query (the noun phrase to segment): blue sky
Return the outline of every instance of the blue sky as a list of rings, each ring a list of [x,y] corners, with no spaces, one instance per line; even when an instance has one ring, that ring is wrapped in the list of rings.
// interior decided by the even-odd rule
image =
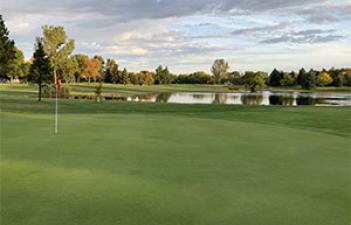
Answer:
[[[41,26],[45,24],[64,26],[69,37],[76,40],[75,53],[84,53],[92,56],[96,54],[117,59],[121,67],[127,67],[129,71],[153,70],[160,64],[169,66],[171,71],[177,73],[187,73],[201,70],[209,72],[211,65],[216,58],[224,58],[229,62],[231,70],[245,71],[250,70],[270,71],[275,67],[284,70],[296,70],[302,67],[319,69],[333,67],[351,67],[351,0],[345,0],[228,0],[126,0],[63,0],[59,1],[47,0],[18,0],[14,1],[0,0],[0,12],[3,16],[18,47],[23,50],[27,58],[32,55],[34,38],[41,35]]]

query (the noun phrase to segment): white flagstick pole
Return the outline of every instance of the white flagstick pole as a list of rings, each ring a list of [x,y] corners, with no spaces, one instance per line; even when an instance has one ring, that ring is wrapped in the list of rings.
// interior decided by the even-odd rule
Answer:
[[[58,134],[58,92],[57,88],[58,89],[56,84],[55,83],[56,89],[56,95],[55,110],[55,134]]]
[[[58,134],[58,82],[56,73],[54,73],[55,85],[55,93],[56,97],[55,102],[55,134]]]

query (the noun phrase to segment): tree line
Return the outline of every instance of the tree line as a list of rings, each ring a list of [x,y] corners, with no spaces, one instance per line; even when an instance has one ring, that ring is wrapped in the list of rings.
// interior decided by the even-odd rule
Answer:
[[[270,73],[249,71],[242,73],[235,71],[229,71],[229,64],[223,59],[219,59],[215,60],[211,69],[211,74],[201,71],[196,72],[189,74],[174,74],[170,72],[168,68],[161,65],[153,71],[130,72],[125,68],[122,69],[116,61],[110,58],[106,59],[98,55],[92,57],[82,54],[72,54],[75,47],[74,40],[68,39],[63,27],[59,26],[50,26],[46,25],[42,27],[42,37],[36,38],[35,51],[30,60],[26,61],[21,50],[16,47],[14,41],[9,39],[9,32],[5,24],[0,14],[0,77],[1,81],[7,81],[17,79],[22,82],[30,82],[39,84],[39,89],[43,85],[50,85],[54,80],[54,76],[59,76],[62,81],[66,83],[87,82],[102,82],[116,84],[148,85],[157,84],[225,84],[233,86],[238,85],[243,85],[253,92],[266,86],[279,87],[291,87],[300,86],[305,89],[313,89],[317,86],[333,86],[337,87],[346,86],[351,86],[351,68],[338,69],[332,68],[328,70],[317,71],[312,69],[307,71],[303,68],[297,72],[286,72],[275,69]]]

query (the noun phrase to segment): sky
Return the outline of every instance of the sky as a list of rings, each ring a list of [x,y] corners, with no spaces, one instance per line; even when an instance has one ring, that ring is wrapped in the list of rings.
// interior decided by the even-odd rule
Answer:
[[[35,38],[41,35],[41,25],[63,25],[68,37],[75,40],[76,47],[74,53],[84,53],[90,56],[99,55],[117,60],[121,67],[125,67],[130,71],[153,70],[160,64],[168,67],[173,73],[188,73],[198,71],[209,72],[214,59],[223,58],[228,61],[231,71],[264,71],[269,72],[275,68],[288,71],[297,70],[302,67],[318,69],[334,67],[351,67],[351,0],[103,0],[0,0],[0,11],[10,31],[10,36],[24,53],[26,58],[32,57]]]

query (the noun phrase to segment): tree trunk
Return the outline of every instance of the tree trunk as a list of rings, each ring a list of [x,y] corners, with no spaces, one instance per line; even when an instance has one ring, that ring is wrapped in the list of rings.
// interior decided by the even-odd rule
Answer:
[[[41,74],[39,77],[39,88],[38,101],[41,102],[42,90],[42,85],[41,78]]]

